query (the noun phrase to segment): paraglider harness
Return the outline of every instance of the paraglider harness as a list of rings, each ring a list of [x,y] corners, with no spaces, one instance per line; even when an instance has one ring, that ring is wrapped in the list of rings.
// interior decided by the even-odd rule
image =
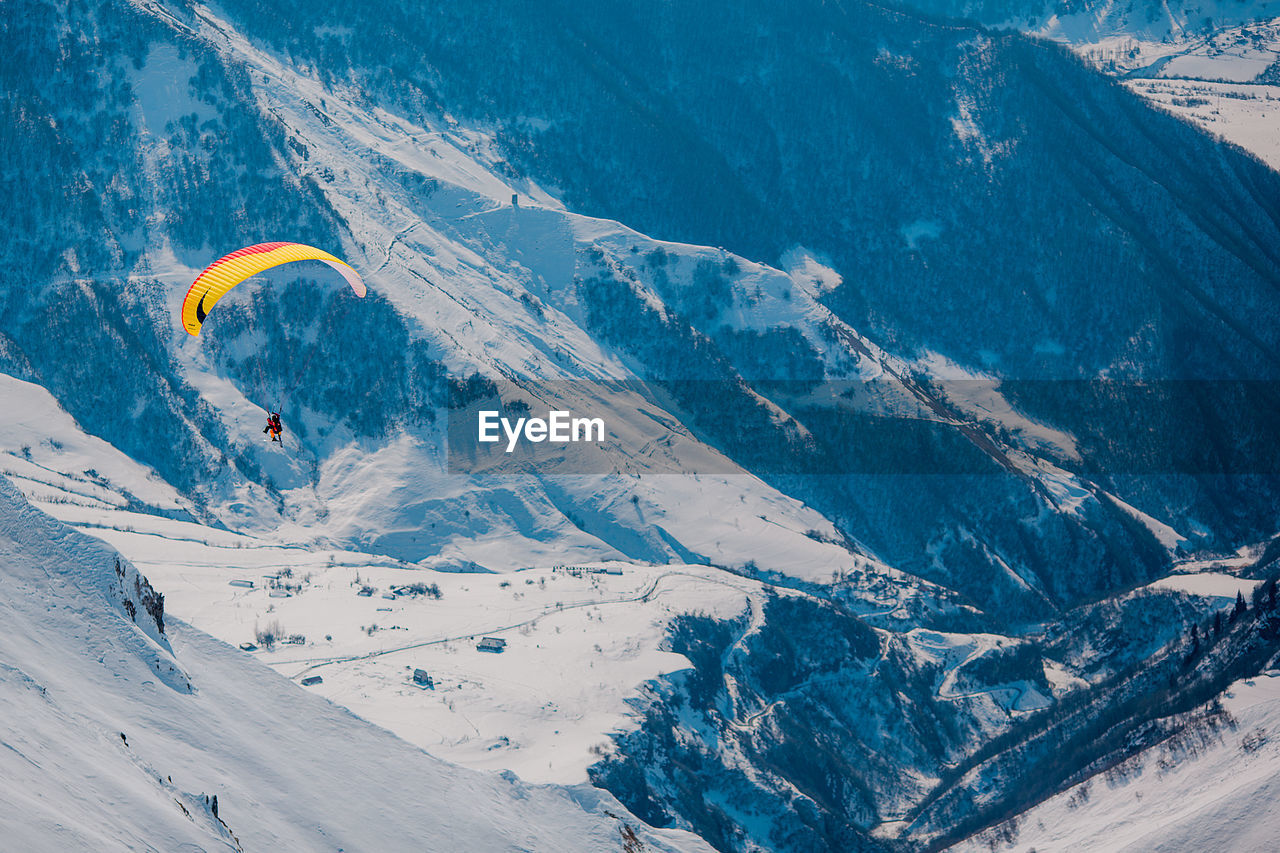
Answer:
[[[271,434],[271,441],[283,443],[281,438],[282,430],[279,413],[271,412],[268,417],[266,426],[262,432]]]

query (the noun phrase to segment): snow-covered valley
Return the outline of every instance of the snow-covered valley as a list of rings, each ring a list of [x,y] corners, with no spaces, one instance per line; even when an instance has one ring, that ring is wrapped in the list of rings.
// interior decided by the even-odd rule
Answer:
[[[646,681],[687,666],[687,660],[659,649],[672,612],[696,611],[734,619],[761,593],[761,583],[703,566],[598,563],[590,566],[533,566],[503,573],[440,571],[365,552],[326,550],[313,543],[261,537],[198,524],[182,511],[184,500],[136,463],[80,430],[41,388],[1,376],[5,397],[23,417],[0,426],[6,448],[0,468],[36,506],[117,548],[164,591],[169,612],[232,646],[260,643],[259,634],[272,633],[277,641],[251,654],[289,679],[320,675],[324,684],[310,689],[441,757],[480,769],[512,769],[528,780],[579,784],[613,731],[626,727],[632,698]],[[490,635],[510,641],[501,655],[476,652],[477,640]],[[428,691],[412,683],[412,669],[430,672],[436,687]],[[393,589],[430,586],[432,591],[395,595]]]
[[[705,850],[697,839],[680,833],[652,834],[600,791],[533,786],[510,777],[470,772],[430,756],[302,690],[201,632],[173,618],[144,627],[151,615],[135,611],[131,592],[112,583],[123,562],[109,547],[34,510],[6,480],[0,482],[0,558],[3,562],[3,635],[0,639],[0,705],[4,710],[0,826],[11,849],[225,849],[452,849],[457,850],[608,849],[636,832],[654,849]]]

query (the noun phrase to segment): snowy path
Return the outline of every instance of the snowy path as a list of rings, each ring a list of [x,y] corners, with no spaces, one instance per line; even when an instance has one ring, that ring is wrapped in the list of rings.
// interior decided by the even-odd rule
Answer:
[[[473,639],[479,635],[493,636],[535,624],[548,616],[580,608],[613,605],[651,601],[655,597],[658,585],[663,578],[680,573],[668,572],[654,579],[645,591],[635,596],[609,600],[592,600],[560,605],[546,609],[542,613],[520,622],[492,627],[469,630],[467,633],[441,637],[359,655],[313,660],[289,661],[273,661],[273,666],[282,666],[294,663],[305,663],[309,665],[291,677],[297,679],[314,670],[331,665],[366,660],[466,639]]]

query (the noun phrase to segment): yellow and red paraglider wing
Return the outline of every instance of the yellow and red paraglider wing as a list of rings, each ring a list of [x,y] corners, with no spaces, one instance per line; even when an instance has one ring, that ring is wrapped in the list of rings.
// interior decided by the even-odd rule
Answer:
[[[243,248],[224,256],[206,268],[195,281],[184,298],[181,310],[181,320],[188,334],[198,335],[209,312],[226,293],[246,279],[278,265],[303,260],[316,260],[324,262],[341,274],[359,297],[364,297],[367,292],[362,280],[353,268],[338,258],[322,250],[302,244],[287,242],[270,242]]]

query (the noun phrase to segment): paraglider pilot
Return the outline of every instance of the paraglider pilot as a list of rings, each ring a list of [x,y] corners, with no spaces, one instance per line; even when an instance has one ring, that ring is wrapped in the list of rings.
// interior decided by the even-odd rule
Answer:
[[[271,439],[269,440],[282,443],[281,435],[282,433],[282,425],[278,413],[273,412],[268,415],[267,424],[263,431],[265,433],[270,433]]]

